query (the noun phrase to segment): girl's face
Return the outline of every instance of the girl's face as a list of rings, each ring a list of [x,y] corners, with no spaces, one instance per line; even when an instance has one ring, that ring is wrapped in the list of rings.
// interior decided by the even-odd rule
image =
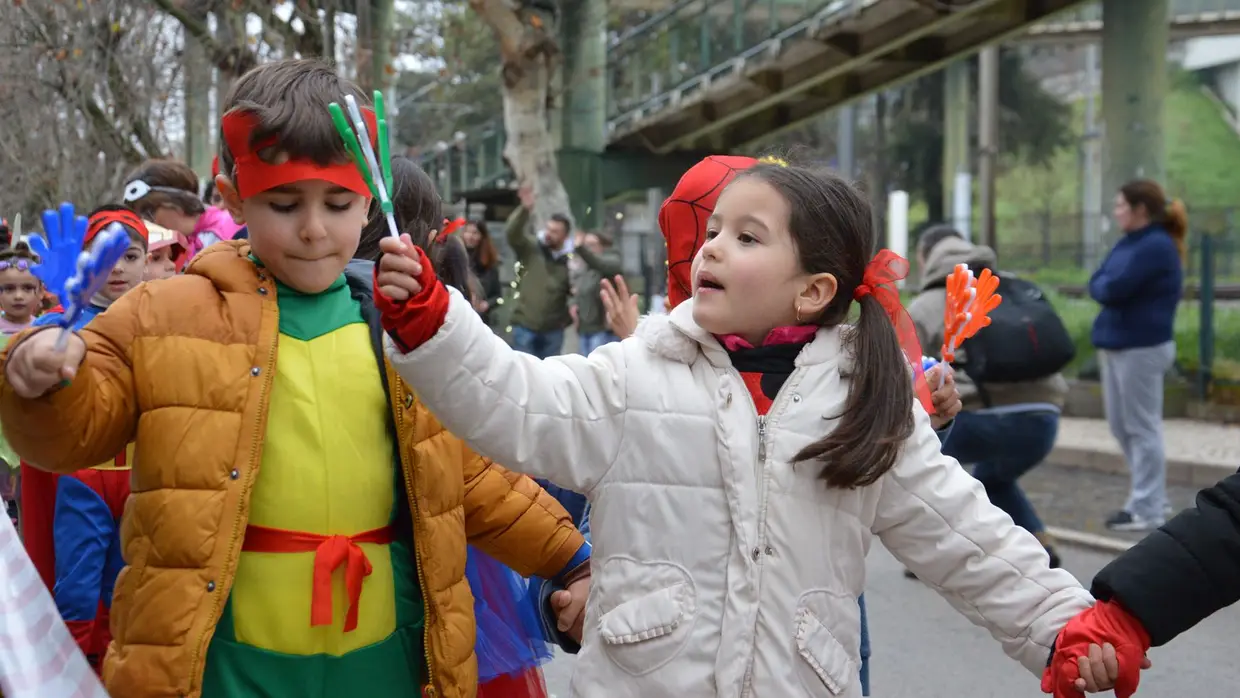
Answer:
[[[0,309],[10,321],[20,324],[29,320],[40,307],[42,284],[27,270],[18,269],[17,263],[25,260],[11,260],[7,262],[0,262],[4,267],[0,272]]]
[[[153,251],[148,254],[143,280],[147,281],[168,278],[176,275],[177,271],[174,256],[174,247],[168,246]]]
[[[187,236],[192,235],[198,221],[198,216],[185,213],[180,207],[172,204],[166,204],[154,208],[150,213],[150,219],[158,225],[175,231]]]
[[[98,293],[107,303],[113,302],[135,287],[143,280],[146,264],[146,251],[142,245],[133,240],[122,258],[113,269],[107,282]]]
[[[480,243],[482,236],[476,225],[468,224],[462,227],[462,241],[466,247],[472,249]]]
[[[1113,218],[1122,231],[1129,232],[1142,229],[1149,224],[1149,218],[1143,206],[1132,207],[1122,193],[1118,193],[1114,199]]]
[[[719,197],[713,215],[708,219],[706,241],[695,257],[692,268],[693,316],[698,325],[715,335],[739,334],[758,347],[773,328],[797,323],[796,305],[806,282],[788,225],[790,218],[789,204],[774,187],[756,178],[742,177],[731,183]],[[802,313],[801,321],[812,319],[812,313]]]

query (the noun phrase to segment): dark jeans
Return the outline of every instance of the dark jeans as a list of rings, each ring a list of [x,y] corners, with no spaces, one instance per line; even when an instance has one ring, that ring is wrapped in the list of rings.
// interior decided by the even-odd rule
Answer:
[[[1010,515],[1015,524],[1035,534],[1044,532],[1045,527],[1018,483],[1018,479],[1045,459],[1053,448],[1057,434],[1060,414],[1050,410],[996,412],[962,412],[956,418],[948,438],[943,445],[943,453],[957,459],[963,464],[973,464],[973,476],[983,484],[991,502]]]
[[[514,326],[512,330],[513,347],[517,350],[544,359],[561,354],[564,334],[563,329],[538,332],[519,326]]]

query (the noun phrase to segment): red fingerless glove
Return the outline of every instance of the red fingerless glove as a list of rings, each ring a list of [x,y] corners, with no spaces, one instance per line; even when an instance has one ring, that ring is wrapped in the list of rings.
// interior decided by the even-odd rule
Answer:
[[[1117,698],[1129,698],[1137,689],[1143,660],[1150,645],[1150,637],[1138,620],[1116,603],[1101,601],[1071,619],[1059,634],[1051,660],[1043,674],[1041,688],[1044,693],[1052,693],[1055,698],[1080,698],[1083,694],[1075,686],[1075,681],[1081,677],[1077,659],[1089,655],[1089,645],[1109,643],[1115,647],[1119,671],[1114,690]]]
[[[449,307],[449,293],[437,277],[430,260],[421,248],[415,246],[422,270],[417,279],[422,288],[419,293],[401,303],[394,301],[379,290],[377,279],[379,269],[376,263],[374,271],[374,294],[376,307],[381,314],[381,324],[404,354],[417,348],[433,337],[443,324]]]

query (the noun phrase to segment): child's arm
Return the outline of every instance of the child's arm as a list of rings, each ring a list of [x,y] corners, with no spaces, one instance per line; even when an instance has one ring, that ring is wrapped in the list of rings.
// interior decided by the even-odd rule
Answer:
[[[377,288],[376,301],[388,333],[387,352],[393,367],[446,427],[478,451],[519,472],[542,477],[578,492],[588,493],[608,471],[619,451],[626,408],[626,343],[609,343],[588,357],[573,355],[542,360],[513,350],[483,323],[466,298],[440,284],[423,252],[414,247],[422,262],[417,274],[420,288],[417,294],[398,304]],[[381,260],[377,279],[385,278]]]
[[[873,528],[887,548],[907,567],[974,623],[986,628],[1000,641],[1005,652],[1038,676],[1042,674],[1059,630],[1073,617],[1092,603],[1089,595],[1069,572],[1050,568],[1046,551],[1033,535],[1013,524],[1009,516],[991,504],[982,486],[954,460],[941,454],[939,441],[922,406],[914,405],[916,426],[895,467],[876,484],[881,490]]]
[[[135,434],[138,414],[130,354],[135,337],[139,306],[146,294],[140,289],[126,294],[78,334],[85,343],[85,354],[71,382],[62,388],[53,388],[37,398],[23,398],[18,395],[12,382],[14,370],[21,370],[22,359],[38,351],[46,351],[59,328],[39,328],[25,331],[13,339],[0,359],[4,369],[0,382],[0,420],[9,443],[24,460],[42,469],[65,473],[108,460],[124,449]]]
[[[1137,619],[1147,632],[1150,646],[1162,646],[1217,611],[1240,601],[1240,472],[1200,492],[1197,497],[1196,507],[1183,512],[1110,563],[1094,579],[1091,590],[1099,600],[1115,602]]]

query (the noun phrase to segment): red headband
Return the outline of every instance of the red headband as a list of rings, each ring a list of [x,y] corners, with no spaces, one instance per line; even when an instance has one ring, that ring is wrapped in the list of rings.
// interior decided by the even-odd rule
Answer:
[[[83,244],[87,244],[105,228],[112,223],[119,223],[137,232],[145,242],[149,242],[149,231],[143,220],[134,212],[129,210],[103,210],[90,217],[87,230]]]
[[[259,151],[277,144],[275,135],[251,147],[251,136],[257,124],[257,116],[251,112],[233,110],[221,119],[223,137],[234,159],[234,180],[239,196],[243,200],[276,187],[306,180],[323,180],[368,197],[372,195],[363,175],[351,160],[323,167],[309,159],[293,159],[277,164],[268,163],[259,156]],[[373,144],[377,134],[377,125],[374,111],[364,107],[361,111]]]

